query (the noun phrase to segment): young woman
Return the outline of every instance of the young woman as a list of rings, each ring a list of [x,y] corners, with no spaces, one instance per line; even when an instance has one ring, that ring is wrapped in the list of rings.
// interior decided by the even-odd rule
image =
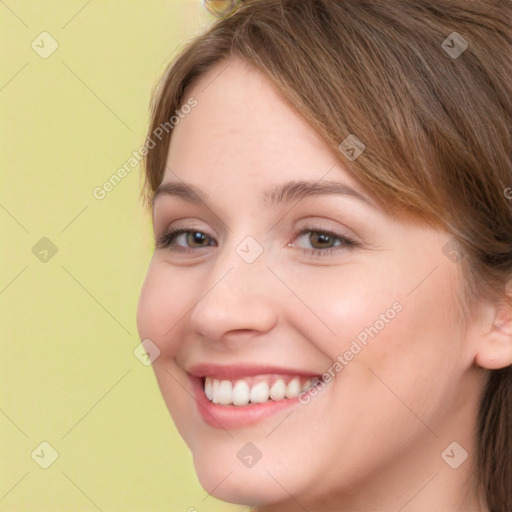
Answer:
[[[193,457],[199,480],[208,493],[225,501],[253,506],[257,511],[512,511],[512,277],[511,60],[510,2],[490,0],[249,0],[190,43],[170,66],[155,94],[146,155],[146,194],[152,209],[156,247],[138,303],[139,336],[161,351],[153,366],[164,400]]]

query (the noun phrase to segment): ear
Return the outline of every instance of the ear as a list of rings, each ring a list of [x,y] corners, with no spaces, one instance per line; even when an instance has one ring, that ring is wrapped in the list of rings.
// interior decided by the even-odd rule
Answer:
[[[475,356],[475,363],[479,366],[486,369],[493,370],[504,368],[512,364],[512,305],[510,300],[508,301],[501,301],[487,310],[488,311],[486,326],[480,338]]]

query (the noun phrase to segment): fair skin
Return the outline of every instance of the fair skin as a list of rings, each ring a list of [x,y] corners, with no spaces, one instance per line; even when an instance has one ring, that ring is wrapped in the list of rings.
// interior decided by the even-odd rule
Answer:
[[[171,228],[187,227],[192,233],[175,236],[172,247],[156,247],[140,297],[137,320],[141,339],[150,339],[162,352],[153,365],[160,389],[178,429],[191,450],[199,480],[207,492],[222,500],[255,506],[260,511],[372,511],[484,511],[477,498],[474,466],[476,459],[476,418],[483,379],[482,367],[505,366],[512,351],[497,326],[497,308],[491,303],[479,303],[467,323],[462,322],[457,293],[462,283],[458,267],[441,250],[451,236],[431,227],[386,213],[301,117],[279,95],[259,72],[236,60],[225,69],[225,64],[214,67],[186,92],[199,103],[173,130],[164,184],[186,184],[197,188],[203,197],[196,201],[163,191],[156,196],[153,209],[155,238],[159,239]],[[251,418],[246,405],[210,405],[201,386],[208,371],[229,380],[230,368],[237,368],[236,379],[243,380],[243,371],[259,366],[262,378],[252,372],[249,384],[292,376],[323,375],[333,364],[342,355],[343,367],[306,405],[294,402],[241,425],[238,418]],[[350,194],[317,194],[287,202],[282,197],[262,208],[263,195],[275,186],[298,180],[344,184],[369,201]],[[347,353],[359,334],[372,325],[379,331],[353,356]],[[248,468],[237,454],[250,441],[262,458]],[[241,257],[249,249],[263,251],[251,264]],[[463,453],[458,446],[441,456],[454,441],[467,452],[468,458],[457,465]],[[239,244],[250,236],[258,243],[252,246]],[[394,307],[393,319],[380,316]],[[352,239],[356,245],[346,245],[342,236]],[[201,385],[199,402],[194,382]]]

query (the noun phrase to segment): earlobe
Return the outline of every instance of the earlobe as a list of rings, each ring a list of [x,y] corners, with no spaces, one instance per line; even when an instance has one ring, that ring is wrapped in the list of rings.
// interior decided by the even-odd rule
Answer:
[[[487,333],[483,335],[480,345],[475,356],[475,363],[482,368],[493,370],[500,369],[512,365],[512,306],[508,304],[506,305],[501,305],[496,308],[496,313],[491,328]]]
[[[493,344],[492,346],[488,346],[484,349],[479,351],[475,357],[475,361],[477,365],[483,368],[492,370],[501,369],[506,367],[512,365],[512,344]]]

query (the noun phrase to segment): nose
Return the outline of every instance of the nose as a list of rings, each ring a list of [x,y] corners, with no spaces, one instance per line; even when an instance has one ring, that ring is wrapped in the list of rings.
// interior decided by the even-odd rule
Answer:
[[[278,314],[277,287],[270,271],[266,267],[263,259],[248,264],[236,255],[222,265],[218,265],[207,275],[203,295],[192,310],[190,318],[190,326],[199,335],[209,341],[215,342],[233,340],[241,335],[250,336],[270,331],[276,325]]]

